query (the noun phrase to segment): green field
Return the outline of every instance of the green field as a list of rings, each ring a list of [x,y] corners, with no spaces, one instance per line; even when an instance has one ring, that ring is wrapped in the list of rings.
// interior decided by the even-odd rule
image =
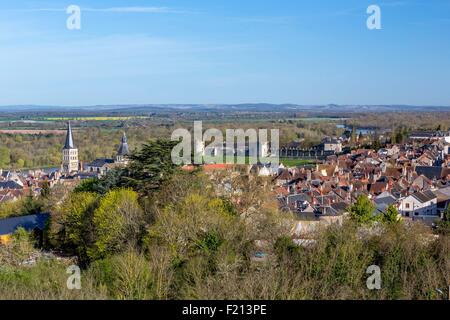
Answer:
[[[318,162],[314,160],[297,159],[281,158],[280,159],[280,164],[281,162],[284,166],[289,167],[301,166],[315,164]]]

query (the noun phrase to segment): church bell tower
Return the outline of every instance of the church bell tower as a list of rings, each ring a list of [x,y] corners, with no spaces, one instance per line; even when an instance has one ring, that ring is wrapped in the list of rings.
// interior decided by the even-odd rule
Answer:
[[[69,174],[73,172],[78,172],[79,169],[78,150],[75,146],[73,140],[71,125],[69,120],[67,131],[65,143],[64,147],[62,151],[62,172]]]
[[[127,161],[127,157],[129,153],[129,149],[127,141],[127,138],[124,132],[123,135],[121,139],[121,141],[116,157],[115,162],[121,164],[125,164],[129,161]]]

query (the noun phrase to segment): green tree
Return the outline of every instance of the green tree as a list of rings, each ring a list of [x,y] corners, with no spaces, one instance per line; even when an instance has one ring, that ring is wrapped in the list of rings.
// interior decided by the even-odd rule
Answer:
[[[43,204],[41,200],[33,196],[31,189],[28,195],[26,196],[24,202],[23,200],[22,210],[21,214],[24,215],[37,214],[42,213]]]
[[[25,164],[25,160],[21,159],[18,159],[16,162],[16,167],[19,168],[23,168]]]
[[[101,194],[105,194],[112,189],[123,187],[125,186],[127,181],[125,177],[126,171],[122,168],[117,168],[108,172],[104,176],[99,179],[95,179],[91,185],[92,191]]]
[[[381,144],[378,136],[376,135],[375,135],[372,142],[371,148],[377,151],[381,148]]]
[[[112,253],[118,252],[128,244],[136,245],[143,230],[143,212],[138,203],[138,194],[132,190],[126,189],[119,189],[110,191],[100,199],[98,207],[94,210],[92,222],[93,223],[94,241],[92,246],[88,251],[88,256],[92,259],[102,258]]]
[[[373,213],[375,209],[375,207],[368,197],[364,195],[360,195],[357,199],[355,203],[349,209],[350,214],[352,219],[358,223],[364,224],[365,223],[371,222],[375,219]]]
[[[130,156],[130,163],[128,167],[125,171],[125,177],[126,185],[144,195],[148,195],[153,191],[160,188],[161,185],[171,177],[176,167],[171,158],[171,150],[179,143],[175,141],[162,140],[158,140],[143,145],[142,149]]]
[[[104,176],[99,179],[95,178],[86,180],[81,183],[75,188],[74,192],[94,192],[100,194],[105,194],[111,190],[119,188],[131,188],[136,191],[141,195],[148,196],[161,187],[161,185],[169,180],[175,171],[176,165],[172,163],[171,154],[172,148],[179,142],[163,140],[158,140],[144,144],[141,150],[129,156],[130,164],[125,168],[118,168],[110,171]]]
[[[382,215],[381,218],[382,222],[389,224],[391,224],[398,223],[400,220],[399,213],[397,209],[394,205],[390,205]]]
[[[6,147],[0,147],[0,167],[4,167],[10,165],[10,152],[8,148]]]
[[[437,228],[439,233],[444,234],[450,234],[450,205],[448,205],[443,214],[443,219],[437,223]]]
[[[88,179],[83,180],[72,190],[76,193],[87,192],[95,192],[95,185],[98,180],[97,178],[90,178]]]
[[[291,238],[286,236],[284,236],[277,239],[274,244],[274,251],[276,254],[279,260],[286,256],[290,257],[299,253],[299,246],[295,244]]]
[[[71,193],[67,199],[62,204],[60,209],[53,214],[51,219],[50,238],[51,243],[59,249],[72,254],[77,254],[84,263],[88,260],[87,252],[91,244],[94,240],[93,235],[92,216],[98,202],[98,196],[94,193],[82,192]]]
[[[41,197],[45,198],[46,199],[50,196],[51,192],[50,184],[49,181],[45,180],[44,182],[43,180],[41,191]]]

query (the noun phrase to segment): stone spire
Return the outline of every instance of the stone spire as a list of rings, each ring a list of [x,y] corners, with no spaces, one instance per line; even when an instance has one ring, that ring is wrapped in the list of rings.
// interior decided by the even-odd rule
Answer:
[[[121,143],[119,148],[117,152],[117,155],[120,156],[124,156],[128,155],[129,151],[128,143],[127,142],[127,138],[125,133],[123,133],[123,135],[121,139]]]
[[[70,122],[69,120],[68,125],[66,137],[64,148],[65,149],[75,149],[75,147],[73,141],[72,131]]]

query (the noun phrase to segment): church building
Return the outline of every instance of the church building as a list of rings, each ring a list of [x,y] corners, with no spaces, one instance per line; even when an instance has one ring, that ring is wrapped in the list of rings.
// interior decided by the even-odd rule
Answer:
[[[129,153],[129,149],[125,132],[121,138],[121,142],[116,155],[114,159],[106,158],[102,158],[94,160],[94,161],[86,166],[86,171],[90,173],[95,173],[99,175],[103,175],[112,169],[116,167],[126,165],[128,161],[127,156]]]
[[[97,159],[83,168],[82,167],[78,158],[78,150],[75,146],[70,121],[68,125],[65,143],[62,153],[63,155],[61,169],[62,173],[69,175],[82,172],[82,171],[93,174],[100,175],[104,175],[110,170],[116,167],[126,165],[128,161],[127,157],[129,153],[129,149],[125,132],[123,135],[116,155],[114,159],[104,158]]]

